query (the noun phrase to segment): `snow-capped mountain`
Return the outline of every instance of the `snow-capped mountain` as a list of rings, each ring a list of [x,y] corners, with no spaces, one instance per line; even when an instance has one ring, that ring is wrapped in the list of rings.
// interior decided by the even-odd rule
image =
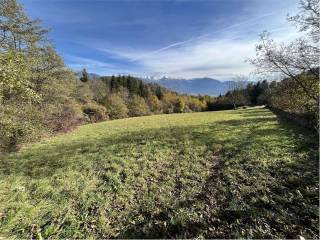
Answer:
[[[184,79],[177,79],[173,78],[165,77],[158,79],[152,77],[144,78],[145,81],[150,82],[154,82],[159,84],[171,90],[181,93],[193,94],[194,95],[200,94],[205,95],[218,96],[219,94],[223,94],[227,92],[231,81],[221,81],[214,79],[206,77],[202,78]]]

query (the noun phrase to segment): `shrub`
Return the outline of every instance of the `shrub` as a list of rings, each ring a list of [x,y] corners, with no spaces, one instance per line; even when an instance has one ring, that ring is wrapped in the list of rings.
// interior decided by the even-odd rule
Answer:
[[[190,110],[193,111],[200,111],[206,108],[206,106],[203,102],[198,99],[194,98],[189,98],[188,101],[188,103],[187,103]]]
[[[153,113],[161,113],[162,109],[161,103],[160,101],[156,95],[152,95],[148,97],[148,105],[150,109]]]
[[[88,82],[88,83],[93,94],[93,100],[94,100],[99,103],[102,103],[105,98],[109,92],[109,90],[106,84],[102,80],[98,79],[94,79],[94,80]]]
[[[312,128],[318,132],[319,122],[319,113],[318,102],[309,97],[301,87],[301,86],[292,79],[287,78],[283,80],[275,85],[271,90],[270,94],[269,105],[271,108],[281,110],[288,113],[288,117],[290,114],[290,119],[296,119],[299,124],[306,127]],[[314,80],[311,75],[302,75],[299,77],[304,77],[305,82],[307,86],[315,91],[316,87],[314,83]]]
[[[10,105],[0,106],[0,151],[11,151],[15,150],[23,143],[34,141],[34,140],[39,138],[42,133],[44,132],[45,128],[41,121],[41,114],[38,109],[31,105],[22,105],[16,106]]]
[[[177,100],[177,96],[171,92],[166,92],[163,96],[162,98],[163,106],[164,113],[171,114],[169,113],[174,113],[174,108],[175,108],[174,106]]]
[[[89,103],[83,106],[82,109],[83,113],[89,118],[90,122],[97,122],[101,121],[106,120],[108,119],[107,110],[105,107],[92,102],[93,103]]]
[[[136,116],[142,116],[150,114],[150,110],[148,106],[143,98],[136,95],[134,95],[131,100],[130,99],[128,106],[129,104],[129,116],[133,117]]]
[[[85,103],[89,103],[94,97],[94,94],[88,83],[85,83],[78,81],[76,92],[76,99],[82,103],[87,104]]]
[[[48,128],[55,132],[66,132],[71,130],[82,123],[85,122],[85,118],[83,116],[80,108],[79,105],[72,101],[63,105],[55,106],[51,106],[52,110],[52,112],[48,114],[45,118],[46,126],[47,124]]]
[[[225,110],[234,109],[234,108],[233,104],[229,102],[226,98],[227,97],[220,97],[216,99],[207,103],[208,109],[210,111]]]
[[[119,95],[115,94],[111,94],[105,98],[104,105],[106,107],[107,111],[107,113],[111,119],[117,119],[124,118],[128,117],[128,113],[129,111],[125,103],[121,97]]]
[[[177,99],[174,104],[174,112],[176,113],[180,113],[184,112],[186,105],[183,99],[181,98],[177,98]]]

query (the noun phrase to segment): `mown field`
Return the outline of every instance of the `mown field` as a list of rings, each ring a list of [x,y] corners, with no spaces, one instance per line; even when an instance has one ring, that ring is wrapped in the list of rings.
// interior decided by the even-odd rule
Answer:
[[[308,238],[318,238],[318,201],[318,160],[317,141],[308,133],[286,122],[279,121],[275,115],[265,108],[250,108],[232,111],[159,115],[110,121],[82,126],[73,132],[27,146],[18,152],[0,156],[0,236],[22,238],[38,237],[49,238],[160,238],[297,238],[301,236]]]

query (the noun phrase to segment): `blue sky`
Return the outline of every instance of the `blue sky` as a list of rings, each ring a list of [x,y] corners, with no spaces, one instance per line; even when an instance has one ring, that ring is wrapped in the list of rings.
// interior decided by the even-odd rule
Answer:
[[[100,0],[21,0],[30,17],[43,19],[44,26],[51,28],[50,38],[69,67],[77,71],[85,67],[88,71],[103,75],[120,74],[129,74],[139,76],[167,76],[179,78],[210,77],[223,80],[230,79],[240,74],[248,75],[254,68],[244,60],[254,55],[254,48],[260,33],[265,30],[271,31],[273,37],[280,41],[287,41],[297,36],[296,29],[286,21],[286,13],[294,14],[297,10],[298,0],[157,0],[120,0],[116,1]]]

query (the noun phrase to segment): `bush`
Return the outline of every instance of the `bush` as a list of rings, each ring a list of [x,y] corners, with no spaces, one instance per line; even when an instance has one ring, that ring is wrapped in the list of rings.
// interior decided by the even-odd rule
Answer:
[[[125,103],[121,97],[119,95],[115,94],[110,94],[112,95],[107,96],[104,101],[104,106],[106,107],[107,111],[107,113],[111,119],[119,119],[128,117],[128,113],[129,111]]]
[[[151,112],[152,111],[154,113],[160,113],[162,112],[162,108],[160,100],[158,99],[156,95],[152,95],[148,97],[148,104]]]
[[[94,94],[88,83],[83,83],[79,81],[77,85],[76,94],[76,99],[80,102],[85,104],[88,103],[94,98]]]
[[[174,106],[177,100],[177,95],[172,93],[173,92],[167,92],[163,95],[162,99],[163,105],[163,109],[164,113],[168,114],[173,113],[174,113],[175,107],[176,106]]]
[[[225,97],[221,97],[207,103],[208,109],[208,111],[227,110],[232,109],[234,109],[234,105],[228,101]]]
[[[319,110],[318,105],[319,103],[308,96],[298,83],[291,79],[285,79],[275,85],[271,90],[269,96],[269,105],[272,109],[276,109],[287,113],[288,114],[281,113],[282,115],[286,115],[292,120],[305,127],[318,131],[319,123]],[[302,75],[306,81],[305,82],[309,88],[315,91],[316,87],[314,83],[315,80],[309,74],[309,80],[306,75]]]
[[[48,128],[55,132],[67,132],[73,129],[82,123],[86,121],[82,114],[80,107],[75,102],[71,102],[60,106],[52,106],[52,112],[48,114],[45,119],[46,124]]]
[[[174,104],[174,112],[177,113],[183,113],[185,109],[186,105],[183,99],[181,98],[177,98]]]
[[[82,108],[83,113],[89,118],[90,122],[97,122],[101,121],[106,120],[108,119],[107,110],[104,106],[99,105],[95,103],[89,103],[85,105]]]
[[[194,98],[189,98],[187,103],[190,110],[193,111],[201,111],[207,108],[206,104],[198,99]]]
[[[94,79],[94,80],[88,82],[88,86],[89,85],[93,95],[93,100],[94,100],[99,103],[102,103],[105,98],[109,92],[109,90],[106,84],[102,80],[98,79]]]
[[[0,106],[0,151],[11,151],[15,150],[23,143],[31,142],[38,138],[44,133],[45,129],[44,125],[41,122],[41,114],[38,109],[37,109],[31,105],[20,105],[18,106],[9,105],[5,106]]]
[[[131,100],[130,99],[128,106],[129,104],[129,116],[133,117],[138,116],[142,116],[150,114],[150,110],[148,106],[143,98],[136,95],[134,95]]]

